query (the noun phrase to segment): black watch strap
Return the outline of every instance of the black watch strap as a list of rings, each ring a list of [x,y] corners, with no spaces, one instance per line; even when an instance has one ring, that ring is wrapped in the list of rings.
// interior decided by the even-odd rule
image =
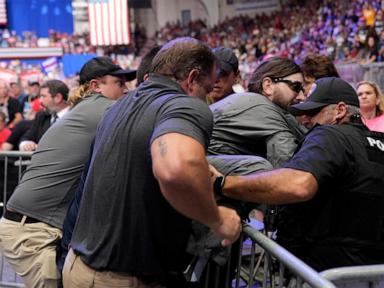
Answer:
[[[223,174],[222,176],[217,176],[214,182],[213,187],[215,194],[221,197],[225,197],[222,192],[224,185],[225,181],[225,177]]]

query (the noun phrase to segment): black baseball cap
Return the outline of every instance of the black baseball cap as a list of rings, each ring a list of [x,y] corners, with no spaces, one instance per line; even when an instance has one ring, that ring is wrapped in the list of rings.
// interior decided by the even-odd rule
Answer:
[[[212,50],[213,54],[215,55],[219,63],[220,67],[220,69],[224,71],[229,73],[233,71],[233,72],[237,72],[238,70],[239,63],[237,58],[232,49],[224,47],[218,47],[213,49]]]
[[[331,104],[336,104],[340,102],[344,102],[349,105],[359,107],[359,102],[357,94],[353,87],[341,78],[333,77],[326,77],[317,80],[312,86],[306,101],[298,104],[292,105],[287,109],[294,115],[298,116],[306,114],[311,111],[316,110]]]
[[[118,65],[114,64],[109,57],[95,57],[90,60],[84,64],[80,71],[80,85],[81,85],[93,79],[99,78],[107,75],[118,76],[125,76],[126,81],[133,81],[136,77],[136,70],[123,69]]]
[[[36,86],[34,85],[40,86],[40,83],[37,81],[28,81],[28,85],[31,86]]]

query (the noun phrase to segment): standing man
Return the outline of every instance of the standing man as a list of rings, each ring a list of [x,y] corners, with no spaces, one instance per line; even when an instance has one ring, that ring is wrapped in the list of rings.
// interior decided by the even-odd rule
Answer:
[[[67,102],[69,89],[65,83],[59,80],[48,80],[41,86],[40,95],[40,101],[45,111],[38,112],[35,119],[33,121],[32,125],[25,134],[21,137],[21,141],[19,145],[19,151],[33,151],[36,149],[38,141],[51,125],[64,116],[69,109],[69,103]]]
[[[319,124],[310,131],[296,153],[283,168],[247,176],[226,176],[223,192],[224,196],[251,202],[273,204],[303,203],[286,205],[281,211],[277,237],[278,242],[318,271],[341,266],[380,264],[384,262],[383,230],[384,212],[384,134],[370,131],[363,125],[359,116],[359,103],[357,94],[351,86],[340,78],[331,77],[317,80],[313,92],[308,96],[307,101],[292,106],[291,112],[298,116],[304,114],[310,117],[313,125]]]
[[[130,95],[122,99],[107,112],[98,128],[77,222],[73,234],[70,251],[66,259],[63,274],[65,287],[106,287],[116,285],[124,287],[184,287],[177,281],[189,259],[185,252],[187,242],[191,229],[191,218],[206,225],[222,238],[224,246],[230,244],[240,235],[240,220],[235,211],[216,205],[205,154],[212,128],[212,115],[205,102],[205,97],[212,89],[215,77],[215,59],[210,49],[196,39],[190,38],[178,38],[164,45],[154,58],[152,63],[153,73]]]
[[[110,99],[116,99],[122,96],[126,89],[125,82],[128,77],[132,76],[132,72],[122,69],[107,57],[97,57],[88,61],[82,68],[80,72],[80,87],[71,95],[69,100],[73,106],[67,114],[48,129],[41,139],[28,167],[8,203],[3,216],[0,221],[0,246],[6,259],[18,274],[22,276],[27,287],[57,287],[60,276],[57,270],[55,261],[57,245],[61,238],[63,222],[69,205],[79,181],[85,163],[89,157],[90,146],[95,134],[97,125],[106,109],[115,102]]]
[[[217,77],[213,88],[208,97],[208,102],[212,103],[216,102],[224,98],[229,95],[234,93],[233,86],[239,82],[240,78],[239,65],[238,60],[235,54],[232,49],[224,47],[217,47],[212,50],[218,61]]]

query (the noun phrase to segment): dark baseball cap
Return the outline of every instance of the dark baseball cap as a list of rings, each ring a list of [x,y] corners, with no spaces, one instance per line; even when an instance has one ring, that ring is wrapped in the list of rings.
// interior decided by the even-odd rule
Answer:
[[[326,77],[317,80],[312,86],[306,101],[298,104],[292,105],[287,109],[294,115],[298,116],[306,114],[311,111],[316,110],[331,104],[336,104],[340,102],[343,102],[349,105],[359,107],[359,102],[357,94],[353,87],[341,78],[333,77]]]
[[[237,72],[238,70],[239,63],[237,58],[232,49],[224,47],[219,47],[212,49],[212,50],[218,61],[220,66],[219,68],[224,71],[229,73],[233,71],[233,72]]]
[[[40,86],[40,83],[37,81],[28,81],[28,85],[31,86],[36,86],[34,85],[39,86]]]
[[[136,70],[123,69],[118,65],[114,64],[109,57],[95,57],[90,60],[84,64],[80,71],[80,85],[81,85],[93,79],[99,78],[107,75],[118,76],[125,76],[126,81],[133,81],[136,77]]]

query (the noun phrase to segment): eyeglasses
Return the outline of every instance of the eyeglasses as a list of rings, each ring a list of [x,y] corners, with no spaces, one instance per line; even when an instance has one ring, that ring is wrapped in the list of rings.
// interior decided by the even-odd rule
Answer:
[[[278,78],[272,78],[272,81],[275,83],[282,82],[287,84],[294,92],[299,93],[300,93],[300,91],[304,92],[304,90],[302,82],[289,80],[288,79]]]

